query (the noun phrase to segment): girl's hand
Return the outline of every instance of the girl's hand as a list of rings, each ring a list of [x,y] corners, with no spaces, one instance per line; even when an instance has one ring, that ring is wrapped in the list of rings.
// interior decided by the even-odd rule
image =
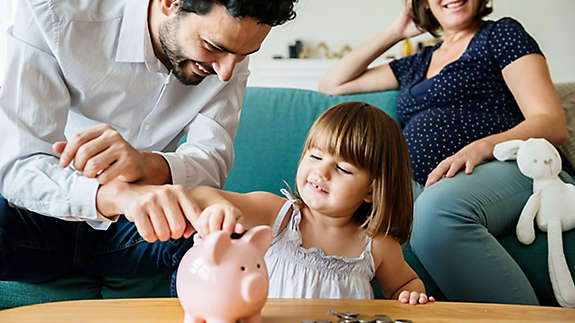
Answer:
[[[415,291],[410,292],[405,290],[399,294],[398,299],[401,303],[414,305],[419,304],[425,304],[429,302],[434,302],[435,300],[433,296],[428,296],[424,293],[422,293]]]
[[[475,166],[480,164],[485,161],[493,158],[493,151],[494,145],[484,140],[478,140],[469,144],[453,155],[441,161],[438,165],[428,176],[425,186],[427,188],[445,177],[450,178],[457,174],[461,168],[465,167],[465,174],[471,174]]]
[[[212,232],[219,231],[223,231],[230,234],[234,233],[241,233],[244,231],[244,227],[238,222],[242,215],[241,211],[233,205],[224,203],[216,203],[204,209],[194,224],[195,229],[198,231],[199,238],[201,238]]]
[[[400,39],[410,38],[421,34],[425,32],[425,31],[416,26],[411,17],[411,9],[412,11],[411,1],[407,1],[406,5],[403,9],[400,14],[392,25],[392,28]]]

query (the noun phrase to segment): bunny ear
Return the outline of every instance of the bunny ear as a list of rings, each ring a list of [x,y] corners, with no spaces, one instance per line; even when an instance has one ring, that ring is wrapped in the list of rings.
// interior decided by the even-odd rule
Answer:
[[[510,141],[503,142],[496,145],[493,152],[494,157],[498,160],[503,161],[511,159],[516,159],[519,149],[523,146],[524,142],[523,140],[508,140]]]

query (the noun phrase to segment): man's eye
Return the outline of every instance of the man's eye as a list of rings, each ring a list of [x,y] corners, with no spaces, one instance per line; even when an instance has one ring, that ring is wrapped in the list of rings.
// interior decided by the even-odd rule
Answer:
[[[210,43],[206,41],[203,42],[205,43],[208,50],[213,51],[219,51],[221,50]]]
[[[345,174],[351,174],[353,173],[345,169],[340,166],[337,166],[337,169],[341,172]]]

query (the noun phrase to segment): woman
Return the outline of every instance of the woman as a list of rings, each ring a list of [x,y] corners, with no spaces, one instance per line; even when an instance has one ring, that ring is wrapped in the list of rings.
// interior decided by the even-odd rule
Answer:
[[[491,162],[494,145],[507,140],[543,137],[558,146],[567,140],[566,118],[552,84],[545,59],[536,43],[515,20],[508,18],[492,21],[482,19],[492,11],[487,0],[413,0],[389,28],[349,54],[330,69],[320,80],[319,90],[330,95],[400,89],[397,107],[409,149],[415,180],[424,191],[417,197],[414,209],[414,221],[411,245],[415,253],[449,300],[478,301],[529,304],[538,304],[537,297],[525,275],[495,237],[513,230],[522,208],[532,191],[532,181],[520,173],[515,163]],[[399,41],[426,31],[434,33],[441,29],[445,40],[435,46],[425,47],[420,53],[372,68],[367,66]],[[572,178],[562,171],[562,179],[573,182]]]

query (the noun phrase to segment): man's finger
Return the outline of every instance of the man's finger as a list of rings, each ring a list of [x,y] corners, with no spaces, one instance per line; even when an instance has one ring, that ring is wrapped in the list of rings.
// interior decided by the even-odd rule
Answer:
[[[65,141],[61,141],[54,143],[52,146],[53,151],[58,154],[61,154],[65,148],[67,144],[67,142]]]
[[[151,206],[149,209],[149,216],[156,235],[160,241],[166,241],[170,238],[171,234],[166,217],[162,208],[158,207]]]
[[[183,237],[187,239],[190,238],[193,233],[196,232],[195,227],[194,229],[193,225],[188,222],[186,222],[186,226],[185,230],[183,234]]]
[[[73,159],[74,159],[79,148],[87,142],[99,136],[102,132],[102,128],[97,126],[96,127],[92,127],[82,132],[76,134],[66,145],[61,155],[60,160],[60,167],[67,167]]]
[[[106,184],[111,181],[117,177],[123,172],[124,168],[124,167],[121,163],[115,162],[114,162],[107,168],[102,170],[99,174],[97,172],[95,177],[97,178],[99,184],[102,185]],[[84,171],[84,175],[88,177],[93,173],[91,171],[88,175],[88,173]]]
[[[152,243],[156,241],[157,237],[154,230],[152,225],[147,215],[142,214],[137,216],[138,217],[134,219],[134,222],[138,231],[138,232],[143,239],[148,242]]]
[[[183,214],[179,204],[177,201],[165,201],[163,207],[166,215],[166,219],[170,229],[172,239],[179,239],[184,233],[186,229],[186,224],[187,222]]]
[[[93,159],[97,157],[97,163],[101,164],[106,163],[106,167],[100,168],[103,169],[108,167],[111,163],[117,159],[117,157],[113,155],[109,145],[100,135],[86,142],[78,148],[73,160],[74,166],[77,170],[83,172],[90,162],[94,163]]]
[[[186,218],[191,224],[195,224],[195,223],[199,218],[202,212],[201,208],[197,204],[194,200],[190,197],[189,192],[182,188],[176,191],[178,195],[178,200]]]

